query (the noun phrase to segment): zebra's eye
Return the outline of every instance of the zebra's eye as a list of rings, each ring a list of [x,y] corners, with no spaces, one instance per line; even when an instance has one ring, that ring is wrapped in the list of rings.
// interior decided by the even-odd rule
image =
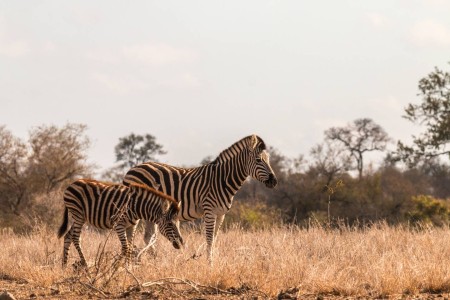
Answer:
[[[260,163],[261,161],[262,163],[262,159],[259,157],[257,157],[256,160],[256,162]]]

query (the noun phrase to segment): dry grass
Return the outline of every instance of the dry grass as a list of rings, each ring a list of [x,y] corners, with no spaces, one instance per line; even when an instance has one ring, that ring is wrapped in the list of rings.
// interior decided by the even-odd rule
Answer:
[[[203,234],[193,231],[182,231],[188,244],[183,251],[177,251],[165,240],[160,240],[156,259],[147,254],[140,263],[127,269],[118,264],[113,264],[115,255],[120,252],[120,245],[114,233],[107,238],[106,234],[84,231],[82,235],[82,244],[90,267],[88,273],[82,271],[78,272],[69,267],[64,272],[61,268],[62,240],[58,240],[53,232],[42,228],[28,236],[19,236],[9,233],[0,234],[1,249],[0,254],[0,283],[14,282],[20,285],[43,289],[42,297],[67,298],[88,295],[107,298],[124,296],[140,298],[144,295],[183,298],[194,295],[255,296],[264,298],[278,296],[283,293],[290,296],[327,295],[374,297],[424,293],[448,293],[450,289],[450,229],[430,228],[415,230],[379,224],[365,229],[342,228],[330,230],[315,225],[308,230],[294,227],[282,227],[250,232],[234,229],[220,233],[216,246],[214,265],[210,266],[206,260]],[[69,264],[79,259],[73,245],[70,252]],[[12,293],[22,293],[19,288],[12,288]],[[27,289],[21,296],[28,296],[32,293]]]

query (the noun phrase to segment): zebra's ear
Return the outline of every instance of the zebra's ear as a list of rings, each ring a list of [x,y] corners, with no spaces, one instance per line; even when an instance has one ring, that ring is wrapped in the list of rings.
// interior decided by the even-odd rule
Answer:
[[[250,144],[251,149],[254,150],[255,150],[256,146],[257,147],[259,140],[258,142],[258,138],[254,133],[251,137]]]
[[[170,206],[168,213],[170,217],[170,219],[176,218],[180,209],[180,203],[182,202],[178,202],[178,204],[175,204],[173,202]]]
[[[162,198],[161,207],[164,214],[168,212],[170,207],[171,202],[169,200],[163,199]]]
[[[126,187],[128,190],[128,194],[132,197],[137,193],[136,186],[132,184]]]

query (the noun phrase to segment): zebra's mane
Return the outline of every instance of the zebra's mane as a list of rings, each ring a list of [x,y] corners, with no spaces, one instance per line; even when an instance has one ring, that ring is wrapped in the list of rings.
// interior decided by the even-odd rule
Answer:
[[[178,203],[178,201],[172,197],[166,194],[151,187],[142,184],[136,183],[130,183],[129,187],[130,186],[137,187],[137,188],[146,190],[157,196],[167,200],[173,203],[177,208],[177,210],[179,210]],[[118,183],[104,181],[100,181],[92,179],[86,178],[82,178],[84,179],[79,179],[79,180],[87,182],[87,183],[100,184],[107,186],[128,187],[122,184]]]
[[[224,161],[228,159],[228,157],[233,157],[238,153],[239,153],[249,145],[253,136],[254,135],[250,135],[236,142],[229,147],[222,151],[211,163],[217,163],[221,161]],[[260,137],[255,135],[257,139],[259,145],[259,149],[261,150],[265,150],[266,146],[264,142]]]
[[[135,187],[146,190],[152,193],[157,196],[167,200],[173,203],[177,208],[177,210],[179,210],[178,203],[178,201],[174,198],[166,194],[151,187],[147,186],[143,184],[135,183],[130,183],[129,187],[130,186]]]
[[[120,186],[123,184],[111,182],[106,181],[102,181],[88,178],[82,178],[75,181],[83,181],[87,183],[98,184],[104,185],[107,186]]]

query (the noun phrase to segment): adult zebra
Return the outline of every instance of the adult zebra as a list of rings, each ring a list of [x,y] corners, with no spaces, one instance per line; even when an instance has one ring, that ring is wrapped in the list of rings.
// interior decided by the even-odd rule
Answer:
[[[264,141],[256,135],[251,135],[240,140],[221,152],[215,160],[205,165],[195,168],[182,168],[154,162],[148,162],[135,166],[126,173],[123,182],[126,186],[135,183],[139,183],[156,188],[182,202],[178,218],[183,221],[193,220],[204,217],[207,244],[208,260],[212,261],[213,244],[225,215],[231,207],[234,196],[244,183],[246,178],[250,176],[265,184],[268,188],[274,188],[277,184],[277,180],[269,162],[269,157]],[[156,241],[156,224],[147,221],[144,240],[147,244],[151,241]]]
[[[106,229],[114,228],[122,245],[122,255],[128,259],[130,256],[134,231],[128,242],[126,232],[127,228],[134,229],[139,219],[147,220],[158,224],[161,232],[178,250],[183,245],[183,240],[177,226],[177,217],[180,207],[180,203],[159,191],[141,184],[131,184],[127,186],[102,182],[89,179],[79,179],[68,186],[64,193],[64,199],[65,209],[63,222],[58,231],[58,238],[64,236],[64,247],[62,263],[63,268],[66,264],[70,246],[73,242],[79,254],[83,266],[87,266],[80,244],[80,236],[83,225],[87,222],[97,228]],[[73,220],[73,224],[69,230],[69,215]]]

